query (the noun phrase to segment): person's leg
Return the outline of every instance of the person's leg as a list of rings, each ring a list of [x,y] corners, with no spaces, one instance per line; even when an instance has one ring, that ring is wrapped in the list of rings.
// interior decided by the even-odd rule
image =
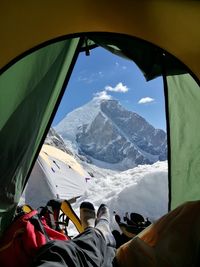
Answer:
[[[95,230],[98,230],[103,236],[106,242],[106,244],[111,246],[116,247],[116,244],[115,239],[110,229],[110,215],[108,207],[104,204],[101,204],[97,212],[97,218],[96,218],[95,209],[92,203],[88,202],[82,202],[80,206],[80,217],[81,223],[85,231],[88,227],[95,227]],[[95,224],[95,219],[96,219],[96,223]]]
[[[68,241],[53,241],[47,244],[41,248],[38,255],[34,261],[32,267],[82,267],[111,267],[115,253],[115,248],[107,245],[104,235],[100,229],[93,228],[94,222],[94,211],[93,206],[83,203],[80,208],[81,217],[81,221],[84,226],[86,230],[72,240]],[[99,220],[96,222],[99,222],[101,216],[98,216]]]
[[[106,241],[107,245],[114,247],[116,247],[116,242],[114,237],[110,229],[110,215],[108,207],[104,204],[102,204],[99,208],[97,212],[97,216],[95,228],[99,230],[102,234]]]

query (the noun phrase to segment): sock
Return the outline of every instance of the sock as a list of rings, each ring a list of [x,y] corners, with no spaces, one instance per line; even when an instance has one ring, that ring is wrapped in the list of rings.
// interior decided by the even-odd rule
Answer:
[[[93,227],[95,226],[95,222],[96,216],[94,207],[92,203],[88,202],[82,202],[80,206],[80,217],[81,223],[84,229],[84,230],[89,227]]]
[[[110,216],[108,207],[104,204],[101,204],[101,205],[98,210],[97,215],[96,223],[95,228],[99,230],[102,234],[108,246],[116,247],[116,242],[114,236],[113,236],[109,226],[110,222]]]

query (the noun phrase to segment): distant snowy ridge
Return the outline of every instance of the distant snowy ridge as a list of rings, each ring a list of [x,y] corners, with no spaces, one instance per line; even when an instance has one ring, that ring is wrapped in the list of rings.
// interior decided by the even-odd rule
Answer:
[[[73,148],[79,155],[96,164],[103,162],[106,164],[111,164],[121,170],[132,168],[140,164],[151,164],[159,160],[166,160],[167,156],[167,152],[166,133],[162,130],[156,129],[143,118],[139,115],[133,112],[129,111],[122,107],[118,101],[114,100],[104,100],[94,99],[82,107],[81,107],[69,113],[55,128],[55,129],[62,137],[67,144],[71,143]]]
[[[70,150],[70,146],[67,145],[61,137],[62,136],[58,135],[56,131],[51,127],[49,131],[45,140],[45,144],[51,145],[65,152],[70,155],[74,155],[73,154],[72,150]]]

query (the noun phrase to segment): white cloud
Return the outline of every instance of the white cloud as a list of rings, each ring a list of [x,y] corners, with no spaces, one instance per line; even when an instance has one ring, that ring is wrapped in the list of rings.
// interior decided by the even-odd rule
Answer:
[[[104,77],[104,73],[101,71],[96,72],[88,74],[86,71],[82,71],[79,76],[78,79],[79,82],[83,82],[87,84],[90,84],[94,82],[99,80],[99,79]]]
[[[112,96],[107,94],[108,93],[104,90],[105,91],[98,92],[95,94],[94,99],[101,99],[102,100],[103,99],[108,100],[112,99]]]
[[[105,89],[106,91],[115,92],[125,93],[126,92],[129,90],[127,86],[122,84],[122,82],[118,83],[115,87],[110,86],[106,86]]]
[[[87,82],[88,80],[88,78],[87,77],[79,76],[78,79],[78,81],[83,82]]]
[[[143,104],[150,103],[155,101],[156,100],[150,97],[144,97],[146,98],[141,98],[138,102],[138,104]]]

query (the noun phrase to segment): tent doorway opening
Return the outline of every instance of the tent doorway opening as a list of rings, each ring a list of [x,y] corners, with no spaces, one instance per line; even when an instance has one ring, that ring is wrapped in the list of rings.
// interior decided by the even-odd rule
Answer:
[[[109,206],[111,213],[116,212],[123,218],[127,213],[136,212],[153,221],[168,211],[168,181],[166,120],[163,81],[162,77],[157,77],[147,82],[141,70],[133,61],[116,55],[101,47],[97,47],[88,51],[82,51],[78,57],[71,76],[47,137],[45,141],[46,145],[53,146],[70,156],[80,165],[83,170],[82,175],[86,183],[77,180],[76,191],[74,192],[76,173],[70,172],[76,168],[69,163],[65,163],[70,170],[62,173],[63,179],[70,180],[66,184],[59,182],[58,178],[61,174],[62,164],[56,158],[47,160],[51,162],[51,166],[44,167],[42,162],[41,155],[47,148],[43,147],[27,185],[24,195],[25,201],[35,207],[44,205],[50,197],[69,198],[79,197],[73,206],[77,213],[80,203],[84,200],[91,200],[97,207],[103,199]],[[48,179],[54,184],[51,189],[44,188],[47,181],[41,182],[41,199],[35,199],[34,186],[38,193],[38,175],[38,164],[47,169],[43,179]],[[72,229],[75,230],[71,224]]]

